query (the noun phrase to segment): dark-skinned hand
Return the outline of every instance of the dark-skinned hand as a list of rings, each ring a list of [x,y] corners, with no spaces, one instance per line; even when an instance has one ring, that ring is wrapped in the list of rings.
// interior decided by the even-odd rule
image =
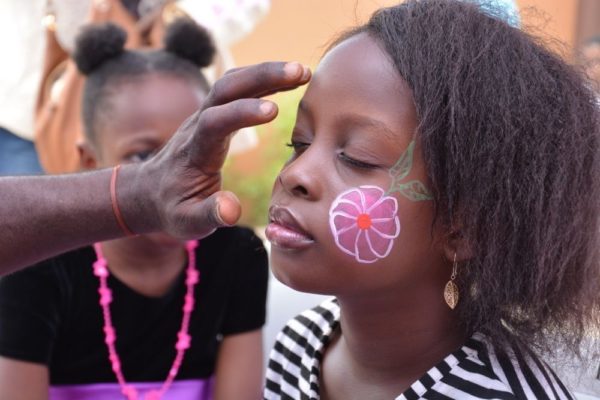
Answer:
[[[135,233],[142,233],[159,229],[180,238],[197,238],[205,236],[221,226],[233,225],[239,218],[241,213],[239,201],[233,193],[221,191],[221,171],[227,152],[232,133],[242,128],[266,123],[276,118],[278,110],[274,103],[260,98],[280,91],[290,90],[308,82],[311,75],[310,70],[297,63],[269,62],[262,64],[231,70],[215,83],[202,108],[184,122],[177,132],[159,154],[139,167],[136,186],[140,193],[145,193],[144,198],[138,197],[140,207],[124,204],[124,217]],[[139,212],[146,214],[147,218],[140,217]]]

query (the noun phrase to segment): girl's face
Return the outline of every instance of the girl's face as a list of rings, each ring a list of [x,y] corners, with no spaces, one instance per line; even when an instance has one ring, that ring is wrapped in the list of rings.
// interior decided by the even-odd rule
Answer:
[[[272,267],[275,275],[284,283],[298,290],[339,295],[349,293],[375,294],[387,291],[435,289],[440,291],[450,275],[436,228],[432,228],[434,217],[433,201],[412,200],[398,192],[387,194],[397,200],[397,214],[400,228],[388,254],[371,263],[360,262],[342,249],[335,239],[330,224],[330,210],[336,198],[348,190],[362,186],[376,186],[387,192],[392,183],[390,171],[407,151],[414,137],[418,122],[410,89],[397,72],[385,52],[366,34],[359,34],[339,44],[325,56],[316,71],[299,106],[296,124],[290,140],[295,152],[283,168],[274,185],[267,234],[272,243]],[[429,187],[419,145],[417,141],[410,169],[404,180],[420,182]]]
[[[87,167],[97,168],[110,167],[120,164],[143,161],[157,152],[171,137],[184,120],[200,107],[206,95],[200,88],[185,79],[162,74],[147,74],[116,86],[110,96],[110,114],[99,113],[100,122],[96,133],[96,142],[93,146],[94,151]]]
[[[148,74],[117,85],[110,95],[110,112],[99,114],[100,122],[97,126],[95,143],[84,143],[80,148],[82,167],[86,169],[104,168],[122,164],[142,161],[152,156],[162,148],[188,116],[200,108],[207,94],[197,85],[192,84],[188,80],[163,74]],[[164,234],[152,234],[146,236],[156,243],[169,246],[180,245],[180,241],[171,238]]]

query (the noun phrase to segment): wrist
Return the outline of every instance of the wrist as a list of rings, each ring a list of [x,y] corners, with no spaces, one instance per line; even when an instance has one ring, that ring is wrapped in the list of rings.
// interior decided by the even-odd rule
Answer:
[[[161,227],[156,198],[156,192],[153,188],[150,172],[148,173],[146,163],[134,164],[124,165],[120,168],[116,185],[116,200],[124,222],[129,229],[135,234],[142,234],[159,231]]]

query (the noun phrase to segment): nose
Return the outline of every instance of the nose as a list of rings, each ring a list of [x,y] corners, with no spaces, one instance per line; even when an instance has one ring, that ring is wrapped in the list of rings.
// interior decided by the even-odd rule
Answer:
[[[315,200],[319,199],[322,193],[322,174],[324,167],[323,163],[315,159],[315,154],[308,149],[305,152],[288,162],[284,167],[277,178],[279,183],[283,188],[287,192],[293,196],[309,200]]]

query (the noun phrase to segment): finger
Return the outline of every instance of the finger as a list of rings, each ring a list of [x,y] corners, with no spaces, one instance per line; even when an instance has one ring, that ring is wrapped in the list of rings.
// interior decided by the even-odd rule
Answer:
[[[224,72],[222,76],[228,75],[234,73],[234,72],[238,72],[246,69],[250,67],[248,66],[245,66],[241,67],[237,67],[231,68]],[[303,68],[303,78],[306,78],[306,75],[304,75],[305,74],[310,74],[311,72],[309,67],[303,66],[302,65]]]
[[[252,99],[239,99],[223,105],[212,107],[202,112],[198,119],[194,134],[189,140],[187,153],[190,158],[191,165],[202,165],[202,171],[209,174],[218,172],[221,168],[227,153],[230,134],[242,128],[259,125],[273,120],[277,114],[277,106],[272,102],[266,100]]]
[[[189,229],[193,236],[199,238],[204,237],[212,233],[215,229],[226,226],[232,226],[238,221],[241,214],[241,206],[239,201],[235,195],[230,192],[220,191],[199,202],[190,210]]]
[[[223,76],[235,72],[242,70],[246,68],[247,68],[247,66],[244,66],[240,67],[234,67],[227,70],[223,73]]]
[[[310,70],[296,62],[287,63],[279,62],[268,62],[232,71],[219,79],[214,85],[205,101],[203,109],[227,103],[242,98],[255,98],[282,90],[289,90],[306,83],[310,78]]]
[[[217,207],[217,217],[223,224],[227,226],[231,226],[235,224],[239,219],[241,215],[241,205],[239,200],[235,194],[231,192],[225,191],[221,191],[216,197]]]

